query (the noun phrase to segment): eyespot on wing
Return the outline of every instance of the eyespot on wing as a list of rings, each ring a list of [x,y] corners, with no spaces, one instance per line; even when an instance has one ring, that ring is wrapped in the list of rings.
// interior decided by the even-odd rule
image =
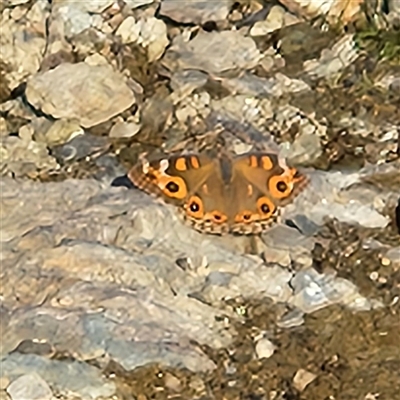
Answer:
[[[185,205],[185,210],[188,216],[194,218],[199,219],[203,218],[204,214],[204,206],[202,200],[197,196],[191,196]]]
[[[276,209],[276,207],[273,203],[269,198],[264,196],[265,197],[260,197],[257,201],[257,208],[258,212],[262,218],[263,219],[265,219],[271,217],[274,213]]]
[[[304,181],[305,177],[300,174],[297,169],[293,168],[288,168],[283,174],[279,175],[275,175],[270,178],[268,182],[268,187],[269,191],[274,198],[279,199],[283,199],[291,195],[296,184]]]

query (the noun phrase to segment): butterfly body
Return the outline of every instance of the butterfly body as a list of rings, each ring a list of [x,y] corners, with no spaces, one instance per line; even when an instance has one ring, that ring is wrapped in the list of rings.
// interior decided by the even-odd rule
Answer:
[[[232,157],[225,155],[213,158],[200,154],[177,155],[149,160],[144,159],[130,170],[128,176],[135,186],[178,207],[188,222],[198,231],[214,234],[234,233],[239,234],[256,234],[261,232],[272,224],[279,214],[280,208],[292,200],[306,184],[307,178],[294,168],[290,168],[274,154],[254,152]]]

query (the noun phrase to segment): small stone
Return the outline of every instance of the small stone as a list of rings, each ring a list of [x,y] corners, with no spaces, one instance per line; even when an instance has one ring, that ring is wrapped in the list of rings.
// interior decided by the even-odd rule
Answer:
[[[285,11],[282,7],[278,6],[271,7],[271,9],[266,20],[262,21],[257,21],[251,29],[249,34],[252,36],[263,36],[274,31],[278,30],[284,26],[284,21]]]
[[[206,390],[206,387],[204,381],[198,376],[195,375],[191,377],[191,378],[188,386],[197,393],[198,393],[202,392]]]
[[[169,389],[173,391],[178,392],[182,390],[182,385],[180,380],[175,376],[170,373],[166,372],[164,376],[164,380],[165,386]]]
[[[42,141],[46,143],[47,145],[52,146],[66,143],[74,137],[83,134],[84,130],[80,126],[77,121],[65,119],[61,119],[54,122],[50,127],[43,135]],[[35,139],[38,140],[38,139],[35,133]]]
[[[153,17],[147,19],[138,21],[138,24],[140,28],[140,36],[137,42],[147,49],[148,62],[152,62],[159,59],[162,55],[169,44],[169,40],[167,36],[167,28],[165,23],[161,20]]]
[[[297,165],[309,165],[313,163],[320,156],[322,152],[322,148],[319,136],[315,133],[309,133],[306,131],[307,127],[306,125],[303,132],[296,138],[291,147],[290,152],[290,160]]]
[[[111,129],[109,135],[110,137],[115,138],[128,138],[132,137],[138,133],[141,127],[141,125],[133,122],[117,122]]]
[[[140,26],[136,24],[136,20],[133,16],[129,16],[121,23],[116,32],[117,33],[115,34],[120,36],[123,43],[132,43],[137,41],[139,37],[140,33]]]
[[[303,369],[299,369],[296,373],[293,379],[293,384],[295,388],[301,392],[305,389],[307,385],[311,383],[317,376],[315,374]]]
[[[391,260],[390,259],[386,257],[382,257],[381,262],[382,265],[385,266],[389,266],[391,264]]]
[[[274,345],[271,341],[266,338],[262,338],[256,343],[255,350],[256,354],[258,358],[258,359],[267,358],[271,357],[275,350],[275,346]]]
[[[48,385],[38,374],[33,373],[31,374],[23,375],[14,381],[7,387],[7,391],[10,396],[13,400],[52,400],[52,391]]]
[[[289,253],[290,252],[284,249],[280,249],[271,247],[263,253],[263,257],[266,263],[271,263],[278,264],[282,266],[289,266],[291,262],[291,258]]]
[[[197,114],[197,110],[190,106],[185,106],[187,107],[184,107],[177,109],[175,113],[177,120],[183,123],[185,123],[187,122],[189,118],[195,117]]]
[[[370,273],[370,276],[369,276],[372,281],[377,281],[379,277],[379,275],[377,271],[374,271]]]

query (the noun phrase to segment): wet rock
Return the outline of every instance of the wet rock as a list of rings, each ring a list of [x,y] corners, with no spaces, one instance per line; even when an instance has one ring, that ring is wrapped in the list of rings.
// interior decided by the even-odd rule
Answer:
[[[105,65],[91,66],[82,62],[75,64],[63,64],[52,70],[33,76],[28,82],[26,92],[28,102],[37,109],[55,118],[76,119],[83,127],[87,128],[101,123],[122,112],[134,104],[135,100],[134,95],[125,82],[122,76],[117,73],[110,67]]]
[[[227,18],[230,8],[230,0],[223,0],[216,2],[192,0],[186,1],[183,8],[182,4],[174,0],[165,0],[161,2],[160,13],[161,16],[167,17],[177,22],[182,23],[204,24],[205,22],[212,21],[219,21],[224,20]]]
[[[7,393],[11,396],[12,400],[52,400],[52,392],[50,388],[46,382],[38,375],[36,373],[21,375],[20,377],[12,382],[7,388]]]
[[[194,69],[201,70],[215,75],[237,68],[246,70],[255,67],[261,58],[261,54],[257,48],[255,43],[251,38],[243,36],[240,32],[236,31],[208,32],[200,31],[195,38],[189,41],[185,41],[183,36],[177,36],[161,62],[171,70],[184,69]],[[222,48],[227,50],[221,54]]]

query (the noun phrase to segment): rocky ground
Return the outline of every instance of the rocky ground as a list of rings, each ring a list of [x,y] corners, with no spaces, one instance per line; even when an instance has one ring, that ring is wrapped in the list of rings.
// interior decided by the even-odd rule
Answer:
[[[343,400],[400,400],[400,235],[394,214],[400,193],[400,9],[397,1],[327,1],[322,9],[318,0],[243,1],[63,0],[6,0],[0,4],[1,283],[1,344],[0,399],[52,399]],[[160,150],[167,153],[189,149],[206,150],[217,145],[238,153],[254,148],[273,148],[309,176],[309,185],[284,212],[284,220],[257,238],[202,235],[181,222],[175,210],[139,191],[110,185],[138,160],[139,154]]]

